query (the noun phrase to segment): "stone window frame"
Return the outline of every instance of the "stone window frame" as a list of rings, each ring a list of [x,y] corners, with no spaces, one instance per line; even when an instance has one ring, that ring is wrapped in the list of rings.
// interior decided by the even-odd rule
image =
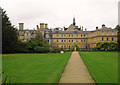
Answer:
[[[76,37],[78,37],[78,34],[76,34]]]
[[[109,38],[107,36],[107,41],[109,41]]]
[[[66,42],[66,40],[63,41]]]
[[[72,39],[72,44],[74,42]]]
[[[66,37],[66,35],[63,36]]]
[[[102,36],[104,33],[104,31],[102,31]]]
[[[85,39],[84,42],[85,44]]]
[[[73,34],[70,36],[73,37]]]
[[[114,33],[114,31],[112,31],[112,36]]]
[[[66,48],[66,46],[63,47]]]
[[[84,33],[84,38],[86,36]]]
[[[69,36],[70,38],[70,33]]]
[[[102,38],[102,41],[104,41],[104,38]]]
[[[114,38],[112,38],[112,41],[114,41]]]
[[[83,42],[81,39],[81,44]]]
[[[69,46],[69,50],[71,47],[72,46]]]
[[[78,42],[78,40],[75,41]]]
[[[70,40],[69,41],[70,43]]]

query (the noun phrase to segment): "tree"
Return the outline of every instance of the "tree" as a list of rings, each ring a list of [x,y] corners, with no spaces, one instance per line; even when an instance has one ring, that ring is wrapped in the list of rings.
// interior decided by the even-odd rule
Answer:
[[[120,25],[118,25],[114,28],[118,30],[118,49],[120,52]]]
[[[12,25],[10,21],[8,15],[7,17],[6,10],[5,12],[2,8],[2,53],[14,53],[15,51],[18,39],[17,38],[17,31],[16,33],[17,30],[14,25]]]
[[[49,52],[49,44],[48,43],[44,38],[42,34],[43,33],[37,33],[35,37],[35,38],[28,42],[28,46],[29,52],[35,52],[44,53]]]

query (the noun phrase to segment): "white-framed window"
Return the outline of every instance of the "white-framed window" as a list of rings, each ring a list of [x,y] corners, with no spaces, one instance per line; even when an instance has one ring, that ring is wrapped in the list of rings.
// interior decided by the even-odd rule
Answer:
[[[63,41],[66,42],[66,40]]]
[[[108,34],[109,34],[108,30],[107,33]]]
[[[69,48],[70,50],[70,45]]]
[[[84,36],[85,38],[85,33]]]
[[[83,48],[81,45],[81,50]]]
[[[72,41],[73,43],[73,40]]]
[[[59,37],[59,35],[56,36]]]
[[[102,36],[104,33],[104,31],[102,31]]]
[[[66,37],[66,35],[63,36]]]
[[[78,34],[75,36],[78,37]]]
[[[82,44],[82,39],[81,42]]]
[[[72,35],[71,35],[72,37],[74,36]]]
[[[109,38],[107,38],[107,41],[109,41]]]
[[[114,38],[112,38],[112,41],[114,41]]]
[[[114,34],[113,30],[112,33],[113,34]]]
[[[82,33],[81,36],[82,38]]]
[[[66,46],[63,47],[66,48]]]
[[[104,41],[104,38],[102,38],[102,41]]]

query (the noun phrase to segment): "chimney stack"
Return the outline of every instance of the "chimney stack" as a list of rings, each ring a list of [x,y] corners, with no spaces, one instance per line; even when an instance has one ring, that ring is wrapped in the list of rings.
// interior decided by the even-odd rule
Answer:
[[[24,27],[24,23],[19,23],[19,30],[21,30],[22,31]]]
[[[96,30],[98,30],[98,27],[96,27]]]
[[[40,28],[38,27],[40,26],[36,25],[37,26],[37,30]]]
[[[48,24],[45,24],[45,28],[48,28]]]
[[[40,29],[44,29],[44,23],[40,23]]]
[[[105,24],[103,24],[102,27],[103,29],[105,26]]]

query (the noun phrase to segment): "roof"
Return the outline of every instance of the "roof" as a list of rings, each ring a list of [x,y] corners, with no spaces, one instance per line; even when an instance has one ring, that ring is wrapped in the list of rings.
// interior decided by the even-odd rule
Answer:
[[[80,34],[84,33],[85,34],[90,32],[92,31],[52,31],[53,34]]]
[[[111,30],[117,30],[115,29],[114,29],[106,27],[103,27],[99,29],[95,29],[98,30],[102,30],[100,31],[108,30],[106,31]]]

